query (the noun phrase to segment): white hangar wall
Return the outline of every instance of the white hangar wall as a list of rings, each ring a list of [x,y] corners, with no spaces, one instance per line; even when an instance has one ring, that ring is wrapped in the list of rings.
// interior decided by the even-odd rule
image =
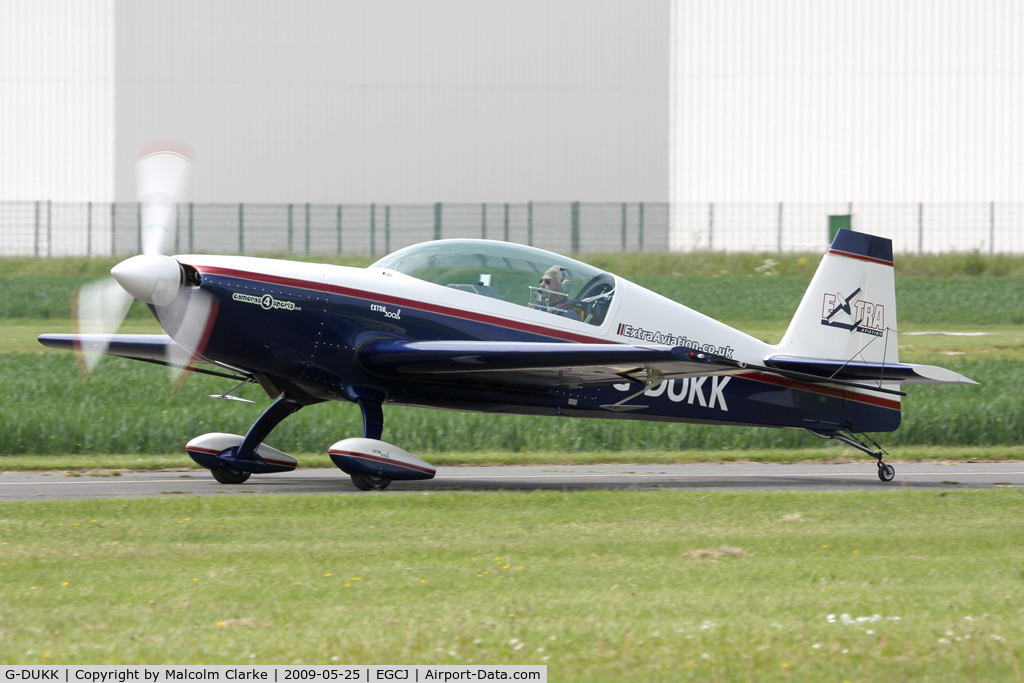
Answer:
[[[0,3],[0,201],[112,201],[114,197],[114,0],[5,0]]]
[[[695,2],[672,0],[671,27],[670,201],[672,206],[671,244],[674,249],[776,247],[808,248],[823,241],[825,214],[853,212],[854,229],[872,229],[898,238],[907,249],[931,251],[972,248],[1001,250],[1007,243],[998,233],[1015,234],[1024,228],[1024,18],[1024,4],[1014,0],[806,0]],[[929,241],[927,223],[945,215],[950,240]],[[811,237],[784,234],[795,219],[815,226]],[[743,222],[744,230],[730,232],[730,215]]]
[[[361,2],[246,0],[179,0],[170,4],[117,1],[116,182],[119,201],[133,200],[132,166],[138,145],[159,136],[187,139],[196,149],[194,200],[198,202],[386,202],[665,201],[668,196],[668,0],[639,3],[598,0],[476,2],[472,0]]]

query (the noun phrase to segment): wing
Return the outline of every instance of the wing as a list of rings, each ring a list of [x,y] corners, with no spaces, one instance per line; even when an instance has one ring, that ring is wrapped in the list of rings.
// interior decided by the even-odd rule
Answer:
[[[237,367],[217,364],[229,370],[236,374],[230,374],[169,362],[169,352],[176,352],[178,358],[189,358],[191,353],[176,344],[169,335],[132,334],[43,334],[38,337],[38,341],[45,346],[56,349],[87,353],[99,353],[188,370],[193,372],[231,379],[255,378],[255,374]],[[272,397],[276,397],[273,391],[264,387]],[[200,359],[196,362],[204,363],[209,361]]]
[[[360,345],[355,355],[365,372],[381,377],[449,383],[515,387],[542,390],[626,382],[640,384],[654,380],[717,375],[742,375],[746,373],[768,373],[810,384],[829,384],[895,395],[906,395],[883,384],[936,382],[941,372],[944,382],[958,376],[966,384],[972,381],[948,371],[930,366],[897,366],[901,373],[886,374],[880,383],[878,369],[868,364],[837,374],[828,362],[786,363],[782,357],[774,357],[769,365],[751,364],[705,353],[688,347],[512,342],[460,341],[411,341],[392,339],[374,339]]]
[[[111,335],[93,334],[43,334],[38,337],[38,341],[49,348],[90,353],[100,352],[105,354],[139,360],[156,361],[164,361],[168,356],[168,350],[180,349],[168,335],[133,334],[115,334]]]
[[[543,389],[580,387],[588,385],[630,382],[643,384],[650,370],[659,373],[664,379],[722,374],[736,374],[744,371],[736,362],[713,357],[685,347],[654,346],[642,347],[620,344],[587,344],[465,341],[412,341],[378,339],[366,342],[357,349],[357,361],[369,374],[385,377],[471,384],[481,384]]]

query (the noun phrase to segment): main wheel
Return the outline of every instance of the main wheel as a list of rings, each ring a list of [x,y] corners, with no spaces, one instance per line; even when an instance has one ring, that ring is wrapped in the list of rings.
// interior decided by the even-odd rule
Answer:
[[[351,478],[355,486],[359,489],[364,491],[377,490],[383,490],[391,483],[391,479],[380,477],[376,477],[364,474],[352,474]]]
[[[892,481],[895,475],[895,470],[893,466],[880,462],[878,466],[878,476],[881,481],[886,482]]]
[[[220,484],[239,484],[243,483],[251,476],[251,472],[243,471],[227,466],[225,466],[211,470],[213,476]]]

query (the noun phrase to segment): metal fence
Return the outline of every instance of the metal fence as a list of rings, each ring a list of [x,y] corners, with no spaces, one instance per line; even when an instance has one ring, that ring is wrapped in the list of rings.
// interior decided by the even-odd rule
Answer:
[[[533,202],[469,204],[249,204],[196,203],[179,206],[173,252],[380,256],[416,242],[455,237],[489,238],[527,244],[562,253],[638,251],[685,251],[810,252],[823,250],[829,243],[829,215],[852,215],[852,229],[890,237],[898,254],[976,251],[983,253],[1024,253],[1024,203],[929,204],[692,204],[638,203]],[[0,201],[0,255],[41,257],[128,255],[141,251],[140,211],[137,203],[73,203]]]

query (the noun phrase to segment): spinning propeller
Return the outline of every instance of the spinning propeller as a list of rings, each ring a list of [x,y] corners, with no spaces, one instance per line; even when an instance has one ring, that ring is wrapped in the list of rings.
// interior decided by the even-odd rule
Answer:
[[[175,388],[179,390],[188,374],[183,369],[201,357],[216,315],[216,301],[209,293],[186,281],[185,269],[175,259],[165,254],[170,244],[177,216],[177,206],[186,197],[191,178],[192,148],[181,141],[164,139],[152,142],[142,148],[136,167],[137,194],[141,207],[143,253],[117,264],[111,271],[112,277],[85,284],[75,294],[73,312],[80,333],[94,335],[80,345],[81,366],[86,373],[93,370],[126,316],[134,298],[152,305],[162,326],[175,343],[168,348],[166,362],[171,368]]]

